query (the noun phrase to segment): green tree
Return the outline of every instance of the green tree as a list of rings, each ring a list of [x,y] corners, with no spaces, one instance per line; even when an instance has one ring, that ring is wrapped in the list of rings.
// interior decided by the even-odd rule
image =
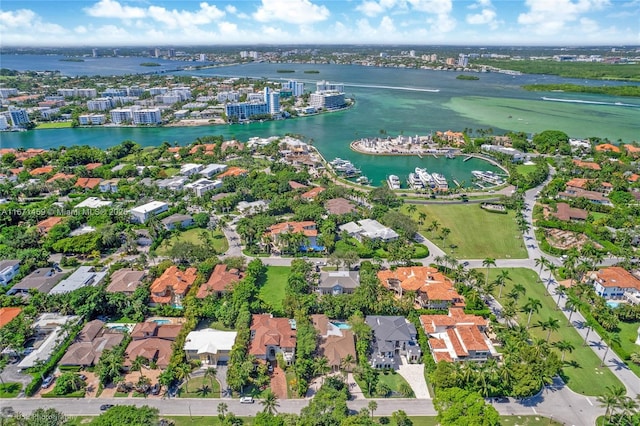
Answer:
[[[489,404],[487,404],[479,393],[457,388],[452,388],[448,389],[440,389],[437,393],[434,399],[434,406],[438,413],[437,420],[444,425],[494,426],[499,424],[499,415],[495,408]]]
[[[261,403],[264,407],[263,412],[273,415],[277,412],[277,408],[279,405],[277,396],[269,389],[264,395],[263,399],[262,399]]]
[[[125,425],[148,426],[156,426],[158,423],[158,409],[147,406],[138,407],[130,405],[116,405],[105,412],[96,418],[91,423],[91,425],[100,426],[118,426]]]
[[[526,303],[523,307],[523,311],[527,312],[528,314],[527,324],[526,327],[529,328],[531,319],[533,312],[539,312],[539,310],[542,306],[542,304],[540,300],[533,298],[529,297]]]
[[[484,259],[482,263],[483,266],[486,267],[486,281],[484,282],[488,283],[489,281],[489,270],[491,266],[495,267],[496,265],[495,259],[490,257],[488,257]]]

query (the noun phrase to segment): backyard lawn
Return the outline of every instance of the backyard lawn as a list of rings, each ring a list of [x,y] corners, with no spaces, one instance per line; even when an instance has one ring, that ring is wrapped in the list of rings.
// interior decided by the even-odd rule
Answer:
[[[523,239],[517,228],[514,213],[510,211],[507,215],[488,212],[480,208],[479,204],[431,204],[427,205],[416,205],[416,211],[410,215],[419,223],[419,213],[423,212],[427,215],[423,224],[419,225],[419,230],[423,235],[441,248],[447,253],[457,258],[470,259],[501,258],[527,258],[527,253],[523,244]],[[448,228],[450,233],[443,242],[440,231],[444,228]],[[402,208],[403,213],[408,214],[406,203]],[[431,229],[434,221],[438,223],[437,229]]]
[[[405,384],[409,386],[405,379],[399,374],[384,374],[381,370],[378,376],[378,383],[382,383],[386,384],[392,393],[392,397],[403,398],[405,397],[398,393],[401,385]],[[367,392],[367,387],[365,382],[356,378],[357,383],[367,398],[372,397]]]
[[[618,333],[623,350],[630,354],[634,352],[640,352],[640,346],[636,345],[635,342],[638,337],[638,330],[640,326],[640,322],[629,323],[620,321],[619,324],[620,331]],[[629,367],[636,375],[640,376],[640,365],[634,364],[633,362],[627,361],[626,363]]]
[[[226,252],[228,249],[228,243],[223,233],[219,230],[211,231],[200,228],[193,228],[174,236],[169,239],[162,242],[156,250],[157,255],[162,256],[167,256],[171,246],[175,242],[179,241],[188,242],[198,245],[202,245],[205,244],[201,236],[203,232],[209,233],[212,247],[215,252],[220,254]]]
[[[218,381],[214,379],[213,382],[213,388],[211,379],[203,376],[198,376],[190,379],[186,385],[182,385],[180,394],[178,395],[182,398],[220,398],[220,385]]]
[[[278,313],[283,311],[283,302],[285,295],[285,288],[291,268],[287,266],[268,266],[266,282],[260,289],[259,298],[271,307],[270,312]]]
[[[609,369],[600,367],[601,361],[591,348],[583,346],[584,339],[580,336],[573,326],[569,326],[567,319],[561,311],[556,309],[555,300],[558,296],[545,295],[545,286],[537,281],[537,274],[532,270],[521,268],[507,268],[511,280],[507,280],[502,291],[502,298],[497,298],[500,290],[497,286],[493,292],[494,297],[502,304],[506,302],[508,294],[516,283],[522,284],[526,289],[526,294],[521,295],[517,303],[519,308],[525,305],[529,297],[540,300],[542,307],[532,315],[530,333],[537,338],[546,338],[547,332],[535,326],[538,321],[545,321],[551,317],[559,320],[561,327],[557,332],[552,332],[550,342],[565,340],[571,343],[574,348],[572,353],[567,352],[565,358],[566,365],[563,370],[569,388],[578,393],[586,395],[601,395],[605,393],[608,386],[622,386],[622,384]],[[528,314],[521,311],[518,315],[518,322],[522,325],[526,325]],[[489,280],[495,279],[503,268],[491,268]]]
[[[72,122],[70,121],[66,121],[62,122],[47,122],[39,123],[36,127],[35,129],[52,129],[71,128],[72,126]]]
[[[526,176],[536,170],[536,165],[534,164],[530,164],[524,165],[526,164],[521,164],[516,166],[516,171],[520,174]]]

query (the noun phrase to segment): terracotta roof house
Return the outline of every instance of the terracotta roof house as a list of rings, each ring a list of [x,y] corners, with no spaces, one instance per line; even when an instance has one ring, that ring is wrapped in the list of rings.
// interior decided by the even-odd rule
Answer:
[[[100,184],[102,180],[101,178],[78,178],[78,179],[75,185],[77,187],[85,189],[93,189],[99,185],[101,185]]]
[[[282,353],[287,365],[291,365],[295,357],[296,337],[297,333],[295,320],[283,318],[275,318],[270,314],[253,314],[250,330],[250,336],[249,353],[257,358],[270,362],[276,361],[276,353]]]
[[[22,310],[20,307],[2,307],[0,310],[0,328],[4,326],[10,322],[19,315]]]
[[[329,365],[334,372],[339,370],[344,359],[350,356],[355,363],[356,357],[354,336],[352,331],[348,329],[342,329],[331,323],[327,316],[323,314],[315,314],[311,316],[311,320],[319,336],[317,355],[326,357]]]
[[[593,179],[577,178],[573,178],[566,183],[567,191],[574,189],[582,189],[586,190],[591,189],[604,194],[607,195],[613,190],[613,185],[608,182],[604,182],[598,183]]]
[[[321,192],[325,191],[325,188],[321,187],[315,187],[310,190],[300,195],[302,196],[300,197],[308,201],[313,201]]]
[[[248,170],[239,167],[233,166],[231,167],[230,167],[225,171],[217,176],[218,179],[224,179],[225,177],[234,176],[242,176],[247,174]]]
[[[321,294],[327,294],[336,295],[353,293],[359,285],[359,273],[355,271],[329,271],[320,273],[319,281],[316,290]]]
[[[554,217],[560,220],[565,221],[584,221],[587,219],[588,213],[585,209],[574,208],[570,207],[567,203],[557,203],[556,208],[556,212],[550,212],[549,214]]]
[[[44,167],[39,167],[34,169],[29,172],[31,176],[34,176],[46,174],[53,172],[54,168],[51,166],[42,166]]]
[[[373,334],[373,341],[371,342],[372,352],[370,356],[370,363],[373,368],[395,368],[402,363],[400,357],[405,357],[409,363],[415,363],[419,361],[421,355],[421,351],[417,341],[417,332],[413,324],[401,316],[367,316],[364,321],[371,327]]]
[[[224,152],[229,149],[235,148],[236,149],[240,151],[244,149],[244,145],[240,142],[235,140],[230,140],[232,141],[224,141],[221,146],[221,151]]]
[[[488,324],[486,320],[479,316],[465,314],[463,308],[449,308],[449,315],[420,315],[420,321],[429,339],[428,342],[435,362],[444,361],[448,362],[469,361],[485,362],[490,358],[496,358],[500,356],[486,333]]]
[[[128,268],[124,268],[116,271],[111,275],[109,284],[106,289],[107,292],[114,293],[121,292],[131,296],[142,283],[142,281],[146,275],[146,272],[142,271],[138,271]]]
[[[356,211],[355,205],[351,202],[343,198],[335,198],[325,202],[325,208],[329,214],[340,215],[352,213]]]
[[[103,164],[104,163],[97,162],[95,163],[89,163],[84,166],[87,171],[92,171],[102,166]]]
[[[393,291],[398,297],[402,296],[404,292],[409,291],[415,292],[415,301],[416,307],[424,309],[446,309],[451,306],[464,306],[464,298],[454,289],[452,281],[433,267],[416,266],[412,267],[399,267],[395,271],[389,270],[380,270],[377,275],[382,285],[386,288]]]
[[[153,305],[162,305],[171,304],[175,307],[182,307],[182,301],[197,278],[197,271],[194,267],[188,268],[184,271],[179,270],[176,265],[172,265],[158,278],[152,283],[150,289],[151,293],[150,298]]]
[[[52,268],[38,268],[19,282],[13,285],[12,288],[7,291],[7,295],[13,295],[18,294],[23,295],[27,295],[32,288],[42,293],[48,294],[64,277],[66,273],[58,272]]]
[[[565,191],[558,193],[558,198],[563,199],[584,198],[593,203],[602,205],[611,206],[613,205],[609,199],[604,195],[600,192],[580,189],[581,188],[567,187]]]
[[[60,180],[70,180],[76,177],[72,174],[67,174],[60,172],[58,172],[46,181],[46,183],[50,184]]]
[[[36,226],[38,230],[41,234],[47,234],[51,229],[54,226],[61,223],[64,219],[63,217],[54,216],[43,220],[37,223]]]
[[[627,176],[627,182],[632,183],[636,182],[640,179],[640,175],[633,173],[631,173],[631,174]]]
[[[241,280],[245,276],[236,268],[227,271],[227,265],[223,264],[217,264],[215,267],[208,281],[202,285],[199,289],[196,297],[201,299],[205,298],[209,295],[214,294],[218,297],[220,297],[225,293],[229,291],[235,283]]]
[[[627,299],[630,303],[635,304],[640,303],[640,280],[628,271],[621,267],[612,267],[604,268],[592,273],[589,277],[594,287],[596,294],[607,299]]]
[[[635,157],[640,155],[640,147],[635,146],[630,144],[625,144],[624,147],[628,154]]]
[[[276,247],[280,247],[283,242],[281,236],[284,234],[300,234],[304,235],[306,241],[302,241],[299,245],[310,247],[316,246],[316,240],[318,233],[315,221],[304,221],[302,222],[284,222],[273,225],[267,229],[267,232],[263,235],[271,237],[271,241]]]
[[[125,366],[130,367],[134,361],[139,355],[150,361],[154,361],[159,368],[163,369],[168,366],[173,350],[172,346],[183,325],[160,325],[154,322],[138,323],[134,328],[131,333],[132,340],[125,350],[126,357],[124,363]]]
[[[601,168],[599,164],[594,162],[587,162],[575,159],[573,161],[572,159],[573,164],[580,168],[584,168],[598,171],[602,169]]]
[[[436,136],[450,143],[455,146],[465,145],[464,134],[460,132],[455,132],[448,130],[444,132],[438,131],[436,132]]]
[[[212,144],[203,144],[193,145],[193,147],[189,150],[189,154],[193,155],[199,152],[200,152],[205,155],[213,155],[216,144]]]
[[[621,151],[619,147],[615,145],[607,143],[604,144],[596,145],[595,150],[599,152],[609,152],[620,153]]]
[[[87,367],[95,365],[98,361],[103,351],[114,347],[120,344],[124,338],[124,334],[118,331],[103,328],[105,323],[99,320],[93,320],[86,324],[78,335],[75,342],[69,347],[59,363],[62,366],[74,366]]]

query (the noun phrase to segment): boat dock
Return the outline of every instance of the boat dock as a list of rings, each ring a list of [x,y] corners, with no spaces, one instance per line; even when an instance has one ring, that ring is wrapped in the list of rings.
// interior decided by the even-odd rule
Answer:
[[[433,157],[437,159],[438,157],[435,153],[431,154],[433,155]]]
[[[472,156],[468,156],[462,161],[465,162],[471,159],[472,158],[474,157]]]
[[[421,160],[423,158],[421,154],[419,152],[417,155]]]
[[[458,186],[456,187],[461,187],[461,186],[458,182],[457,180],[453,179],[453,182]]]
[[[486,188],[486,187],[482,185],[478,182],[473,183],[478,186],[480,189],[485,190]]]

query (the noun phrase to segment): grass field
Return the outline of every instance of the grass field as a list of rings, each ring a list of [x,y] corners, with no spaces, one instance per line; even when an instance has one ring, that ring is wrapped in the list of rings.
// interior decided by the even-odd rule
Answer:
[[[64,122],[43,122],[38,124],[35,129],[37,130],[42,129],[54,129],[71,128],[72,126],[72,122],[70,121],[66,121]]]
[[[182,386],[179,396],[182,398],[220,398],[220,385],[217,380],[213,380],[213,388],[211,385],[211,380],[203,376],[199,376],[190,379],[187,384]]]
[[[387,385],[392,392],[396,392],[396,394],[392,396],[400,398],[404,396],[397,394],[399,388],[403,383],[408,385],[405,379],[399,374],[383,374],[381,371],[378,377],[378,381]],[[366,397],[372,397],[367,392],[366,382],[356,379],[359,386],[362,390]]]
[[[636,345],[635,342],[638,336],[638,329],[640,326],[640,322],[628,323],[620,321],[619,324],[620,331],[618,333],[621,343],[622,347],[626,352],[630,354],[634,352],[640,352],[640,346]],[[635,364],[627,360],[627,364],[632,371],[640,377],[640,365]]]
[[[507,280],[502,291],[502,298],[498,298],[499,288],[494,289],[493,296],[502,304],[506,302],[506,296],[517,282],[521,284],[527,289],[526,294],[520,297],[517,303],[519,308],[525,305],[529,297],[540,300],[542,306],[540,310],[532,315],[530,332],[534,337],[546,339],[547,332],[534,325],[539,321],[545,321],[550,317],[560,320],[561,328],[556,332],[552,332],[550,342],[565,340],[570,342],[575,347],[572,353],[566,353],[565,359],[566,365],[563,370],[567,378],[567,384],[569,388],[578,393],[586,395],[601,395],[605,393],[607,386],[622,386],[622,384],[608,368],[600,368],[601,361],[590,347],[583,346],[584,339],[580,336],[573,326],[569,325],[567,319],[561,311],[556,309],[555,298],[550,295],[545,295],[545,286],[537,281],[537,274],[532,270],[521,268],[506,269],[511,280]],[[526,325],[528,314],[522,311],[518,317],[519,324]],[[496,278],[501,268],[490,268],[490,280]]]
[[[272,307],[271,312],[282,312],[283,308],[283,300],[285,296],[285,288],[291,267],[285,266],[268,266],[266,283],[261,288],[259,294],[259,298]]]
[[[13,398],[17,396],[20,392],[22,388],[22,384],[15,382],[8,382],[6,383],[0,384],[0,398]]]
[[[469,259],[500,258],[527,258],[527,253],[523,245],[523,239],[517,228],[515,220],[515,214],[511,212],[507,215],[488,212],[481,209],[478,204],[431,204],[427,205],[416,205],[417,209],[412,215],[414,220],[418,221],[420,212],[426,213],[427,217],[423,224],[419,226],[420,232],[447,253],[459,258]],[[440,231],[444,228],[448,228],[450,233],[443,242],[440,236]],[[437,230],[431,230],[431,224],[436,220],[439,225]],[[408,214],[406,204],[402,208],[403,213]],[[454,244],[454,249],[450,248]]]
[[[226,252],[228,249],[228,243],[223,233],[220,230],[210,231],[199,228],[194,228],[183,232],[169,239],[162,242],[155,252],[160,256],[167,256],[170,248],[174,242],[179,241],[189,242],[198,245],[203,245],[204,243],[201,237],[202,231],[207,232],[211,235],[212,247],[215,252],[219,254]]]
[[[516,169],[519,174],[526,176],[536,170],[536,165],[527,165],[521,164],[516,166]]]

